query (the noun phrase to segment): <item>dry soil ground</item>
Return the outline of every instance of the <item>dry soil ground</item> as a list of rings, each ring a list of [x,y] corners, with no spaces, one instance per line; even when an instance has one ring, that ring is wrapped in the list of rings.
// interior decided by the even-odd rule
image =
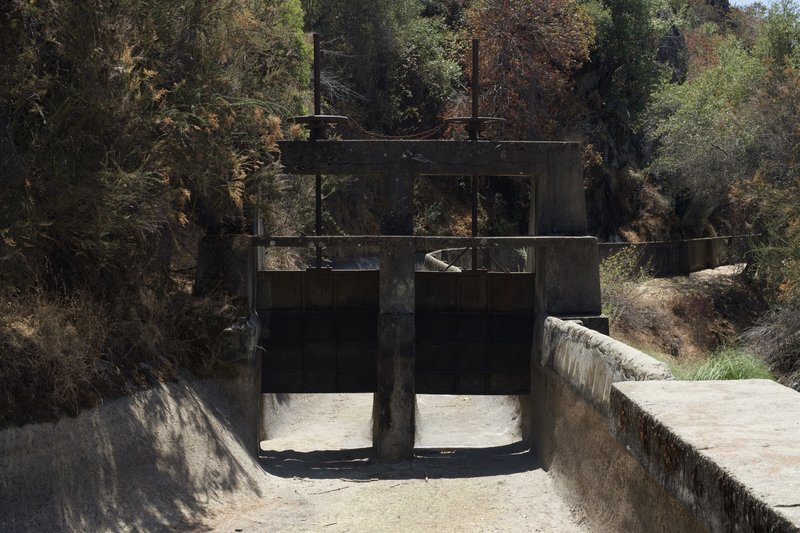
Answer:
[[[611,335],[638,348],[651,352],[655,350],[679,359],[705,358],[719,346],[735,344],[739,335],[747,328],[753,325],[757,319],[768,307],[758,292],[741,274],[744,265],[732,265],[695,272],[690,275],[651,279],[640,283],[632,283],[624,300],[624,309],[611,324]]]
[[[207,525],[218,531],[529,531],[586,531],[581,519],[560,497],[550,476],[540,468],[519,440],[516,399],[503,397],[420,396],[418,402],[419,421],[416,457],[411,461],[395,465],[380,465],[371,460],[369,432],[372,395],[298,395],[270,403],[269,439],[262,443],[262,466],[274,490],[262,499],[245,501],[218,514]]]

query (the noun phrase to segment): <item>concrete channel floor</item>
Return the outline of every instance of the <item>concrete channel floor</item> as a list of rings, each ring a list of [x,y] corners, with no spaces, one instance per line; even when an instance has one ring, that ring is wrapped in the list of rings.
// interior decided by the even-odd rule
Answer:
[[[262,442],[262,466],[274,481],[275,492],[257,501],[252,500],[216,515],[207,525],[214,531],[533,531],[588,532],[582,520],[559,495],[551,477],[537,466],[519,438],[516,399],[507,397],[422,396],[418,400],[418,430],[415,460],[390,466],[372,463],[369,438],[372,395],[323,395],[297,395],[272,402],[267,422],[269,440]]]

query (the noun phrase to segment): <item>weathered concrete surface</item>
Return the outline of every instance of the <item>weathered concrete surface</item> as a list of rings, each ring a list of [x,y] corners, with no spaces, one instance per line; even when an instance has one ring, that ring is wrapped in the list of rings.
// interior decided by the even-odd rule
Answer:
[[[594,406],[605,414],[609,414],[609,397],[612,383],[623,381],[660,380],[672,380],[673,376],[666,365],[620,342],[575,323],[564,321],[554,317],[548,317],[545,321],[545,330],[541,355],[541,363],[544,368],[553,370],[557,374]]]
[[[387,462],[399,462],[413,458],[415,427],[415,344],[416,339],[415,320],[415,251],[413,242],[404,241],[385,244],[381,249],[380,259],[377,380],[373,406],[373,444],[379,460]],[[413,175],[402,174],[400,169],[396,169],[395,173],[383,175],[381,179],[383,210],[381,228],[383,235],[409,235],[413,233]]]
[[[633,379],[672,379],[666,367],[649,357],[612,339],[577,324],[549,317],[542,324],[544,342],[532,365],[531,394],[528,406],[530,414],[530,443],[545,467],[558,482],[558,486],[570,503],[579,507],[586,516],[593,531],[678,532],[705,531],[704,527],[674,498],[668,494],[646,470],[615,440],[610,431],[609,394],[612,382]]]
[[[239,380],[195,382],[182,380],[107,402],[96,408],[82,412],[77,418],[64,418],[55,423],[41,423],[0,431],[0,531],[151,531],[199,528],[208,517],[228,505],[236,498],[260,498],[270,493],[253,454],[256,423],[252,376],[242,376]]]
[[[591,531],[612,533],[631,532],[689,533],[706,531],[705,527],[658,483],[625,449],[610,433],[608,417],[595,408],[560,377],[539,367],[533,370],[532,392],[529,408],[532,412],[531,427],[531,446],[545,469],[554,479],[561,495],[584,516]]]
[[[547,176],[554,184],[561,177],[559,164],[565,161],[578,165],[569,169],[580,177],[581,145],[575,142],[484,141],[398,140],[394,141],[350,140],[346,141],[319,141],[312,143],[301,141],[278,141],[285,173],[296,174],[386,174],[399,167],[406,169],[409,175],[416,175]],[[560,207],[564,209],[572,208],[572,203],[580,201],[574,208],[583,214],[585,226],[585,201],[569,196]],[[578,193],[583,198],[582,184]]]
[[[684,503],[715,532],[800,531],[800,393],[767,380],[717,382],[632,382],[614,384],[611,395],[613,430],[616,436],[659,482]]]

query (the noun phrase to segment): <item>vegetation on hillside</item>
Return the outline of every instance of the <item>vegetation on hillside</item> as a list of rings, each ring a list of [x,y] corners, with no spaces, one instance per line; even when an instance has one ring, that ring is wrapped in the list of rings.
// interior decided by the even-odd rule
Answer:
[[[579,140],[584,143],[585,182],[591,232],[604,239],[646,240],[745,232],[759,234],[750,274],[770,301],[771,310],[745,339],[782,375],[800,374],[800,226],[800,8],[791,0],[741,9],[717,0],[411,0],[362,2],[322,0],[183,0],[172,2],[137,0],[8,0],[0,18],[0,423],[79,409],[109,395],[172,376],[180,365],[208,372],[222,332],[235,317],[235,303],[213,295],[200,299],[189,294],[197,240],[205,234],[245,231],[258,210],[274,233],[309,231],[309,184],[279,177],[275,141],[290,133],[286,119],[307,112],[310,56],[307,31],[322,33],[324,111],[349,115],[362,126],[338,132],[351,138],[376,133],[408,134],[436,127],[444,117],[468,112],[469,38],[481,37],[482,111],[510,119],[505,126],[485,133],[494,138]],[[325,181],[326,228],[332,232],[375,232],[375,181],[342,177]],[[481,183],[481,231],[504,232],[526,227],[525,187],[505,179]],[[465,231],[451,205],[468,206],[466,182],[456,179],[416,184],[429,201],[417,224],[420,231]]]
[[[0,263],[0,422],[52,415],[63,409],[73,412],[115,391],[126,390],[172,375],[179,364],[205,368],[218,348],[219,333],[234,319],[231,304],[223,299],[196,300],[185,291],[198,236],[208,232],[242,231],[250,212],[261,204],[255,192],[269,189],[275,180],[274,140],[281,135],[279,116],[301,111],[308,79],[308,54],[299,2],[278,0],[188,0],[180,2],[151,2],[143,0],[64,2],[11,0],[0,13]]]

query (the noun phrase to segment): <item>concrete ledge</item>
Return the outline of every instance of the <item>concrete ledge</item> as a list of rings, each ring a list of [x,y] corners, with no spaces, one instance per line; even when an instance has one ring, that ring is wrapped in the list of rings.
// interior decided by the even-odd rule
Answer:
[[[611,390],[612,433],[667,491],[691,509],[712,531],[727,532],[800,531],[800,393],[767,380],[717,382],[640,382],[616,383]]]
[[[532,447],[546,469],[558,480],[561,493],[584,516],[591,531],[604,532],[631,532],[686,533],[707,531],[705,527],[639,463],[611,433],[610,398],[613,383],[626,380],[673,379],[667,367],[646,355],[604,335],[575,323],[548,316],[543,325],[543,341],[538,361],[534,360],[532,366],[530,404],[530,439]]]
[[[609,414],[609,398],[612,383],[635,380],[672,380],[673,376],[666,365],[614,339],[573,322],[567,322],[554,317],[548,317],[545,322],[541,361],[542,366],[555,372],[596,408],[605,414]]]

